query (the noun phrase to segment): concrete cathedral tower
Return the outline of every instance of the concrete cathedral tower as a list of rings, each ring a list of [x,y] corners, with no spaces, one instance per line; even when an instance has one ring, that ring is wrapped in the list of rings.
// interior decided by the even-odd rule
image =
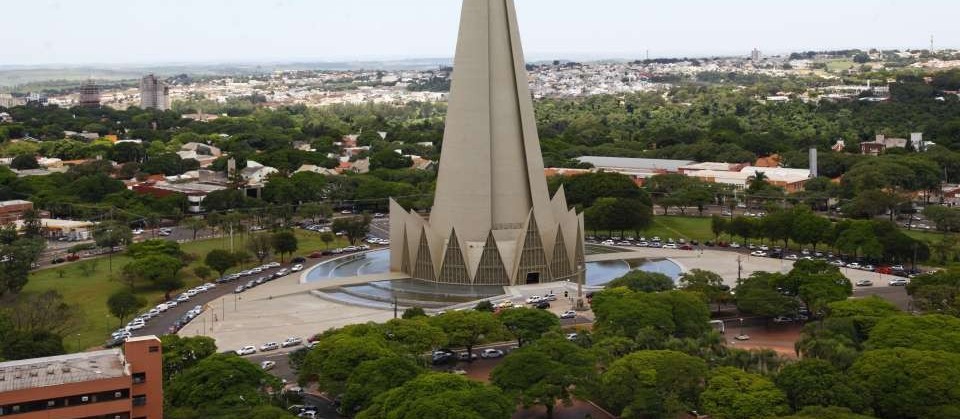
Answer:
[[[434,207],[428,221],[391,201],[391,271],[407,273],[413,278],[434,282],[469,285],[512,285],[577,279],[583,272],[583,216],[569,209],[562,189],[551,199],[548,192],[513,0],[464,0]]]

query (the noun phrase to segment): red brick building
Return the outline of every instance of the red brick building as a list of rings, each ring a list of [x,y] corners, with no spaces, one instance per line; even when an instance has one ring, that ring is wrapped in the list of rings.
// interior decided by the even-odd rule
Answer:
[[[163,419],[162,362],[161,342],[156,336],[131,338],[123,346],[123,351],[116,349],[6,362],[0,363],[0,416],[31,419]]]

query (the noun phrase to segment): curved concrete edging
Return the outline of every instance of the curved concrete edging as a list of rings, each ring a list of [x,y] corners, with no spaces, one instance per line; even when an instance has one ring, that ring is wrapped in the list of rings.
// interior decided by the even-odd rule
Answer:
[[[376,252],[386,251],[389,249],[373,249],[369,250],[340,256],[318,263],[310,268],[303,271],[298,279],[299,284],[306,284],[310,281],[307,281],[309,274],[320,267],[330,263],[334,263],[347,258],[354,257],[358,255],[364,255]],[[358,271],[357,275],[353,276],[360,276]],[[343,265],[341,263],[338,267]]]

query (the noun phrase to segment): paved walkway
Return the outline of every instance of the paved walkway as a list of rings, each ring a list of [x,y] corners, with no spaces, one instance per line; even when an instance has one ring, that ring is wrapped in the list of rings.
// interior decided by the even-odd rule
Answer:
[[[228,295],[208,303],[204,313],[180,331],[181,335],[206,335],[214,338],[221,350],[235,349],[247,345],[259,345],[272,341],[279,342],[290,336],[308,337],[326,330],[351,324],[369,322],[383,322],[393,318],[393,311],[349,305],[319,298],[310,294],[313,290],[399,278],[403,275],[388,274],[339,279],[332,279],[311,283],[302,283],[307,271],[300,275],[292,275],[260,286],[241,294]],[[727,251],[707,250],[703,252],[645,248],[635,249],[623,248],[624,252],[588,256],[590,261],[654,258],[667,258],[680,265],[684,271],[692,269],[710,270],[723,276],[726,284],[735,287],[738,274],[738,254],[742,267],[740,274],[744,279],[755,271],[789,272],[794,262],[783,260],[748,256]],[[572,297],[576,295],[576,283],[557,283],[507,288],[506,294],[514,301],[519,301],[531,295],[542,295],[552,291],[560,297],[558,302],[552,304],[551,310],[558,313],[571,307],[571,301],[562,299],[564,289]],[[875,273],[843,268],[843,272],[852,280],[869,279],[875,282],[875,289],[888,288],[887,281],[895,277]]]

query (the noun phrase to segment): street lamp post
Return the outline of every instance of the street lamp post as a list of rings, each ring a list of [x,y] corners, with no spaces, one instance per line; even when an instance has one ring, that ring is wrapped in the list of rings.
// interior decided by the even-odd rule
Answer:
[[[743,336],[744,335],[743,330],[743,318],[739,318],[739,330],[740,328],[739,336]]]

